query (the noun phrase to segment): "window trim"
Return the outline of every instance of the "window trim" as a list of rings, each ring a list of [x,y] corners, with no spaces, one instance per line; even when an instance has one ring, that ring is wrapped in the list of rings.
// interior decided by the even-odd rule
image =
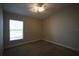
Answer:
[[[24,21],[20,20],[10,19],[9,22],[9,41],[17,41],[25,39],[24,38]],[[22,35],[22,39],[18,39],[10,40],[10,20],[18,21],[22,21],[23,23],[23,28]]]

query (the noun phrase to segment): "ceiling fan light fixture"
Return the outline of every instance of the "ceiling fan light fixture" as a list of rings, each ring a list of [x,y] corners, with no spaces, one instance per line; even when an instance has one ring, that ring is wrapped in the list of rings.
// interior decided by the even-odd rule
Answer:
[[[39,7],[38,10],[39,12],[43,12],[45,9],[43,7]]]
[[[46,8],[46,5],[43,3],[40,3],[32,5],[32,8],[30,10],[33,12],[37,12],[35,13],[39,12],[43,12]]]

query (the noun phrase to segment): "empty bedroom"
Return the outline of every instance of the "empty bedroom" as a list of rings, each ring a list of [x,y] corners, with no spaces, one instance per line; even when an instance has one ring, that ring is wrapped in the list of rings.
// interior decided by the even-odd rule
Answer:
[[[3,56],[79,56],[79,3],[0,3],[0,55]]]

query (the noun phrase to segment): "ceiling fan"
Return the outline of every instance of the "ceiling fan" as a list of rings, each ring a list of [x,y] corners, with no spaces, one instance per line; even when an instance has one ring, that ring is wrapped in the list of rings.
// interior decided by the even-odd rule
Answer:
[[[45,11],[45,10],[47,7],[48,6],[44,3],[35,3],[32,7],[31,11],[32,10],[34,12],[41,12]]]

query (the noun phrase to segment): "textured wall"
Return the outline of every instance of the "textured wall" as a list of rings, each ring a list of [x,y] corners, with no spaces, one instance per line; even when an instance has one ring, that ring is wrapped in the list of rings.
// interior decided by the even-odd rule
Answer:
[[[41,34],[40,36],[41,32],[41,20],[38,20],[34,18],[25,16],[17,15],[12,13],[4,12],[4,47],[15,45],[20,43],[32,41],[37,40],[41,38]],[[9,38],[9,21],[10,19],[19,20],[25,21],[24,22],[24,39],[22,40],[10,41]]]
[[[2,55],[3,45],[3,14],[1,4],[0,5],[0,55]]]
[[[43,21],[43,30],[44,34],[43,35],[43,39],[46,40],[54,42],[54,41],[61,44],[69,46],[73,48],[79,49],[79,5],[77,5],[77,6],[73,4],[73,6],[68,6],[64,8],[58,12],[53,16],[52,16],[48,19]]]

